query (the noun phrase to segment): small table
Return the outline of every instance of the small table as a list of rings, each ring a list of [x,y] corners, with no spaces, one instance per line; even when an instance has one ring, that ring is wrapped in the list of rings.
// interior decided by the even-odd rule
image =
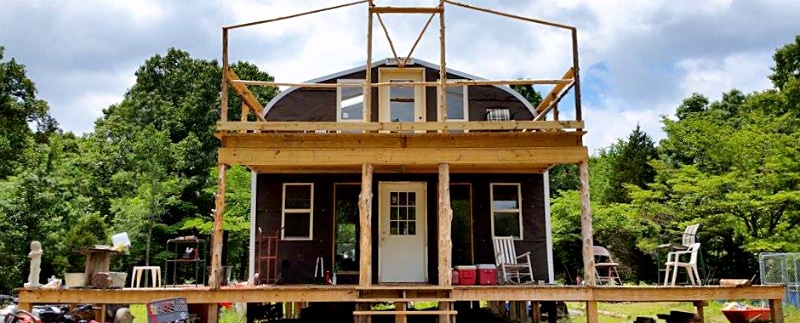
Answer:
[[[91,248],[85,248],[73,249],[74,252],[84,255],[86,257],[85,264],[85,271],[87,282],[91,282],[91,281],[95,274],[102,272],[110,272],[110,262],[112,257],[120,253],[119,251],[114,249],[110,246],[97,245]]]

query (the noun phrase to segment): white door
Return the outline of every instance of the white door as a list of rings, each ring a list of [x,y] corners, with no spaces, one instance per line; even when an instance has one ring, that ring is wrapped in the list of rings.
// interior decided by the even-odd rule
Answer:
[[[405,68],[401,69],[391,68],[381,68],[379,71],[379,82],[384,82],[398,84],[397,86],[384,86],[380,87],[379,110],[379,121],[384,122],[422,122],[426,121],[425,112],[425,92],[423,86],[399,86],[403,83],[416,82],[424,82],[424,69],[418,68]]]
[[[427,282],[426,214],[425,182],[380,182],[379,187],[379,202],[380,232],[379,255],[380,260],[379,275],[379,282],[411,282],[418,283]]]

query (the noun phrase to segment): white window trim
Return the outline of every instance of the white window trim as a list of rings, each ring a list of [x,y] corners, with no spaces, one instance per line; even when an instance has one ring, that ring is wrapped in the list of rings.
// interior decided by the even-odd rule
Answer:
[[[364,122],[364,116],[363,112],[366,111],[366,102],[362,100],[362,114],[359,119],[341,119],[342,107],[342,91],[343,87],[337,87],[336,94],[336,122]],[[365,80],[363,79],[338,79],[337,82],[339,84],[358,84],[365,85]],[[363,90],[362,86],[362,95],[364,95]]]
[[[523,233],[522,205],[521,184],[519,183],[490,183],[490,201],[491,231],[492,237],[495,237],[495,222],[494,220],[495,212],[500,212],[509,213],[516,212],[518,213],[519,229],[519,237],[515,237],[514,240],[524,240]],[[494,186],[516,186],[517,188],[518,199],[517,203],[518,207],[517,209],[494,209]]]
[[[386,83],[396,80],[410,80],[416,82],[421,82],[425,81],[425,68],[378,68],[378,78],[379,82]],[[423,122],[427,121],[426,108],[425,87],[421,86],[414,86],[415,100],[415,113],[414,122]],[[379,88],[379,111],[378,122],[392,122],[389,120],[390,100],[390,90],[391,86],[383,86]],[[424,131],[415,131],[418,132],[426,132]]]
[[[283,183],[282,196],[281,233],[281,240],[294,241],[308,241],[313,240],[313,226],[314,222],[313,219],[314,197],[314,183]],[[287,212],[288,214],[299,213],[309,213],[310,217],[309,222],[309,237],[285,237],[285,219]],[[289,186],[308,186],[310,189],[310,202],[309,209],[290,209],[288,211],[285,204],[286,200],[286,188]]]
[[[468,85],[461,85],[463,88],[463,101],[462,105],[464,118],[462,119],[456,119],[448,117],[445,121],[469,121],[469,114]],[[437,86],[437,107],[439,106],[439,97],[441,99],[440,90]],[[441,118],[439,109],[437,108],[437,121]],[[446,86],[449,87],[458,87],[456,86]],[[439,81],[437,78],[437,82]],[[446,100],[446,95],[445,98]]]

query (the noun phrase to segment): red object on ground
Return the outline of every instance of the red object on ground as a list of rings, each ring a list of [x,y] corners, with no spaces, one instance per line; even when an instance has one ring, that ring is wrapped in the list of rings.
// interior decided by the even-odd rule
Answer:
[[[477,264],[478,278],[478,285],[496,285],[497,281],[497,269],[495,265],[491,264]]]
[[[752,308],[750,309],[740,309],[722,310],[722,312],[727,319],[731,323],[747,323],[765,321],[770,321],[770,310],[767,308]]]
[[[456,270],[458,271],[459,279],[459,285],[475,285],[476,281],[477,267],[475,266],[455,266]]]

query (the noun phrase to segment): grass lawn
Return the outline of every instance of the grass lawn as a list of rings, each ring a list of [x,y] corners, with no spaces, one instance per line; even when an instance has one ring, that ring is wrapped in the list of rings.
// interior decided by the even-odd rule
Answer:
[[[691,303],[599,303],[600,312],[599,323],[628,323],[633,321],[636,317],[641,316],[656,318],[656,314],[667,314],[672,310],[691,312],[696,311]],[[718,302],[712,302],[705,309],[705,323],[729,323],[721,312],[723,304]],[[585,315],[573,315],[577,312],[583,313],[583,303],[567,303],[571,313],[570,319],[563,319],[559,323],[579,323],[586,322]],[[245,321],[242,315],[233,309],[229,311],[223,310],[220,323],[241,323]],[[135,323],[147,323],[147,314],[144,305],[132,305],[131,309]],[[784,322],[800,322],[800,309],[787,305],[784,309]],[[418,304],[417,308],[431,307],[426,303]]]
[[[667,314],[672,310],[690,312],[694,312],[695,310],[691,303],[600,303],[599,308],[601,312],[599,318],[599,323],[611,323],[632,322],[638,316],[642,316],[656,318],[656,314]],[[723,304],[718,302],[711,302],[705,309],[705,323],[729,323],[721,311]],[[795,308],[787,305],[784,309],[784,322],[800,322],[800,309]],[[572,312],[578,311],[583,312],[583,303],[568,303],[568,306]],[[585,315],[578,316],[572,315],[568,322],[586,322]],[[561,322],[567,322],[565,319]]]

